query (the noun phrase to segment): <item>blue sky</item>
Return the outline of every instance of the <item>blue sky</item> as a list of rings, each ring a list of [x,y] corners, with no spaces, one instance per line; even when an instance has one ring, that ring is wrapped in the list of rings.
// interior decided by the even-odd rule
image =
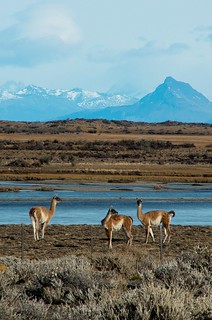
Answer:
[[[10,80],[52,88],[70,89],[76,87],[103,92],[107,91],[125,93],[141,97],[154,90],[156,86],[163,82],[166,76],[171,76],[178,80],[190,83],[196,89],[212,101],[212,0],[206,0],[72,0],[8,0],[1,3],[0,18],[0,85]]]

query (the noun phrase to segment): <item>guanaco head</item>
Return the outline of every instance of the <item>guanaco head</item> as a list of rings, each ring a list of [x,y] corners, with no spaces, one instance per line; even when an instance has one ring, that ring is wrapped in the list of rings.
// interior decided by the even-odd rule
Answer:
[[[111,218],[111,216],[117,215],[118,213],[116,210],[111,207],[110,208],[107,213],[106,217],[101,221],[101,224],[104,226],[107,220]]]
[[[58,203],[63,201],[56,195],[54,195],[53,199]]]
[[[114,208],[110,208],[108,211],[108,215],[110,213],[112,215],[117,215],[118,213]]]
[[[142,204],[142,199],[137,199],[137,204],[138,206]]]

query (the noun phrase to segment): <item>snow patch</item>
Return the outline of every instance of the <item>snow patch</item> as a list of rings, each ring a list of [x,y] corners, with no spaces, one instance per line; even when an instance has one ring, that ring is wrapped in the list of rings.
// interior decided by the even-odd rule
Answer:
[[[91,91],[83,91],[84,96],[90,98],[97,98],[101,96],[96,92],[94,91],[95,92]]]
[[[77,97],[78,96],[80,95],[80,92],[71,91],[67,93],[67,98],[72,98],[70,99],[75,100]]]
[[[7,91],[3,91],[2,94],[1,99],[0,97],[1,100],[5,100],[16,99],[17,97],[17,96]]]

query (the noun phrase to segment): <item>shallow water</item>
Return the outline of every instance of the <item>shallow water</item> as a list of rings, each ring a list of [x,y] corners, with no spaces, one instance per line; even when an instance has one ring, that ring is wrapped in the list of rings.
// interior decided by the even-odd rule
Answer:
[[[129,185],[77,184],[71,184],[49,183],[48,185],[55,189],[51,191],[36,191],[32,187],[37,187],[48,186],[44,183],[36,183],[0,182],[0,185],[11,186],[21,186],[22,190],[18,192],[0,192],[0,224],[17,224],[21,223],[28,224],[30,223],[28,212],[31,207],[38,205],[49,207],[52,196],[56,193],[63,199],[62,203],[58,204],[55,214],[51,222],[53,224],[99,224],[107,212],[108,208],[112,206],[121,214],[131,215],[133,217],[135,226],[140,224],[136,214],[136,199],[140,197],[143,199],[143,213],[155,209],[174,210],[176,213],[176,217],[172,219],[172,224],[183,225],[212,225],[212,184],[193,185],[189,184],[170,184],[162,185],[162,189],[156,190],[153,185]]]

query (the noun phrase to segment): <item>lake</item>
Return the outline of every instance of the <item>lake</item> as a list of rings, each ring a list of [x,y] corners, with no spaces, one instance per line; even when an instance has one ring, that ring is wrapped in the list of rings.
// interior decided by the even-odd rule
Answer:
[[[5,182],[0,180],[0,186],[14,186],[22,188],[17,192],[0,192],[0,224],[29,224],[30,222],[28,213],[30,208],[37,205],[41,205],[49,208],[51,199],[55,193],[63,200],[57,207],[56,212],[51,221],[52,224],[61,224],[65,225],[72,224],[99,224],[106,214],[110,206],[114,207],[120,214],[130,215],[134,220],[134,225],[141,224],[137,218],[137,207],[136,198],[143,198],[143,212],[156,209],[173,210],[176,212],[176,217],[172,219],[172,224],[179,225],[198,225],[205,226],[212,225],[212,184],[164,184],[157,188],[152,184],[131,185],[115,184],[76,184],[55,182],[43,183]],[[51,191],[42,191],[38,189],[46,187],[52,187]]]

